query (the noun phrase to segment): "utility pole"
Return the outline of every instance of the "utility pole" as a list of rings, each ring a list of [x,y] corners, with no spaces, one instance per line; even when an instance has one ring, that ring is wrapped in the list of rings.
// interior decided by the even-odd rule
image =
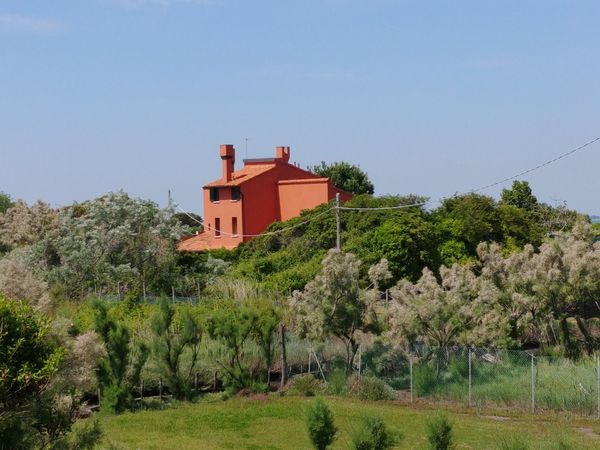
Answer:
[[[339,252],[341,249],[341,241],[340,234],[341,230],[340,213],[340,194],[336,193],[335,207],[336,211],[336,248]]]

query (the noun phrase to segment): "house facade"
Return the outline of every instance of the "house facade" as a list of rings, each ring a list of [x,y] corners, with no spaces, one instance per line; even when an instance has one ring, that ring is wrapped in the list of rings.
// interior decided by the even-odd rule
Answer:
[[[342,201],[350,200],[351,195],[334,187],[328,178],[319,177],[290,162],[290,147],[276,147],[275,156],[270,158],[244,159],[242,169],[235,170],[235,150],[233,145],[220,145],[220,155],[222,170],[221,177],[203,187],[204,210],[204,231],[181,240],[178,245],[178,250],[183,251],[200,252],[212,249],[223,248],[231,249],[261,233],[272,223],[278,221],[286,221],[299,215],[302,210],[310,209],[334,199],[338,192]]]

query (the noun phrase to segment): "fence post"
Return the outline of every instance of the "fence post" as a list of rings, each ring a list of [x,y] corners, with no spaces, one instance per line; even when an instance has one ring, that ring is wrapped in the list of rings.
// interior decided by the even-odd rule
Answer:
[[[279,335],[281,352],[280,359],[281,357],[280,368],[281,374],[280,385],[280,389],[283,389],[288,379],[287,375],[288,373],[287,357],[286,352],[286,345],[285,326],[282,322],[279,325]]]
[[[172,286],[172,303],[175,304],[175,293],[174,286]]]
[[[308,372],[310,375],[311,371],[311,367],[312,351],[312,347],[309,347],[308,352]]]
[[[409,353],[409,361],[410,381],[410,397],[411,405],[413,402],[413,362],[412,353]]]
[[[531,407],[532,413],[535,413],[535,367],[534,356],[535,355],[531,354]]]
[[[472,353],[470,348],[469,347],[468,354],[468,406],[471,407],[472,403]]]
[[[159,379],[159,398],[162,402],[162,396],[163,384],[163,380],[161,376]]]
[[[143,397],[144,385],[143,379],[140,379],[140,401],[143,401]]]

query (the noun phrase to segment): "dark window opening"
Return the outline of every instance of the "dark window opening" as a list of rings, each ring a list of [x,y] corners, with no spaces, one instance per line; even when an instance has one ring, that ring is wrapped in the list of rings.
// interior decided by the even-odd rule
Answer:
[[[238,224],[237,217],[233,217],[232,220],[232,233],[233,235],[237,235],[238,233]]]
[[[211,202],[215,202],[219,201],[219,189],[217,188],[210,188],[210,200]]]
[[[231,188],[231,196],[232,200],[240,200],[241,198],[241,193],[239,185]]]
[[[220,237],[221,235],[220,218],[215,218],[215,236]]]

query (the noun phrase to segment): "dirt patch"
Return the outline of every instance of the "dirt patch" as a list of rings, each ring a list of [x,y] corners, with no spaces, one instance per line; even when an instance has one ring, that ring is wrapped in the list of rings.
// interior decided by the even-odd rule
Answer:
[[[600,435],[596,433],[590,428],[581,427],[576,430],[588,437],[593,438],[599,438],[600,436]]]

